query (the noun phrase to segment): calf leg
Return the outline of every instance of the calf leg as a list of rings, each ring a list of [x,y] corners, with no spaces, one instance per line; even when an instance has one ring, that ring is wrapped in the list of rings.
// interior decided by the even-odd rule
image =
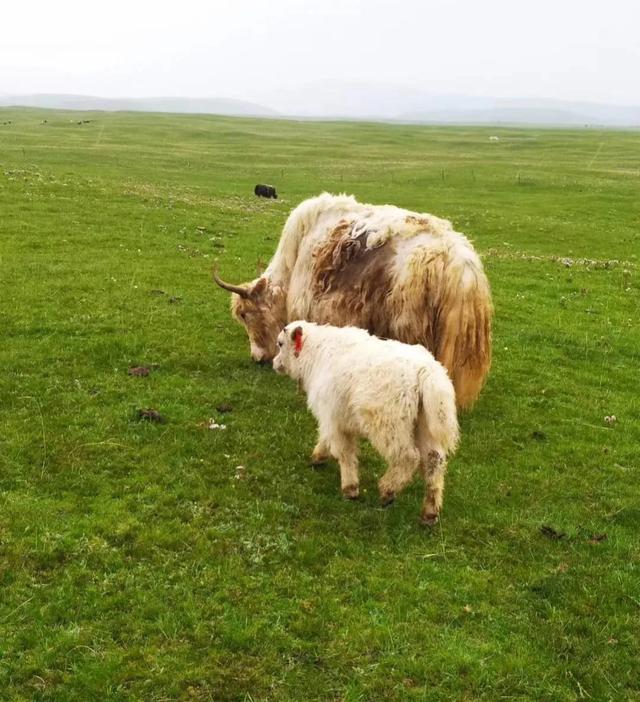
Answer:
[[[425,495],[422,508],[421,519],[422,523],[429,526],[433,525],[438,521],[443,501],[443,495],[446,467],[446,456],[444,452],[434,447],[427,451],[423,458],[422,466],[425,480]]]
[[[357,439],[351,435],[343,433],[337,433],[332,436],[330,443],[330,449],[332,454],[339,462],[341,477],[341,487],[343,496],[348,499],[356,499],[359,495],[359,479],[357,449]]]
[[[315,447],[312,453],[311,460],[311,465],[317,466],[326,462],[331,456],[331,437],[334,432],[334,428],[330,421],[323,417],[321,417],[318,424],[318,439]]]
[[[421,464],[425,485],[425,493],[421,515],[421,523],[432,527],[438,520],[442,505],[446,469],[447,465],[446,458],[446,452],[442,447],[431,435],[427,424],[423,421],[419,421],[416,430],[416,439],[421,457]]]
[[[311,456],[311,465],[316,466],[321,465],[327,461],[331,457],[329,441],[320,430],[318,440]]]
[[[417,449],[411,444],[404,446],[402,450],[397,450],[385,456],[389,463],[388,469],[380,479],[378,484],[380,497],[382,505],[385,506],[394,501],[395,497],[413,478],[420,463],[420,455]]]

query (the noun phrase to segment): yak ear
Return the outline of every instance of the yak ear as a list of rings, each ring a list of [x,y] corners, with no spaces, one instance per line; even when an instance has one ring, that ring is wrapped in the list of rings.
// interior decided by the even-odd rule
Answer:
[[[258,297],[262,295],[265,291],[267,287],[268,282],[266,278],[262,277],[253,285],[250,293],[252,297]]]
[[[298,325],[291,332],[291,340],[296,341],[302,338],[303,333],[303,329],[302,327]]]

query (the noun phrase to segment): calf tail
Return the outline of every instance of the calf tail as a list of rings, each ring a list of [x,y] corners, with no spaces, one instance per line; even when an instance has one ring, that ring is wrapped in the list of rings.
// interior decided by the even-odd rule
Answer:
[[[446,454],[451,454],[457,446],[459,439],[459,427],[457,418],[456,399],[454,388],[444,368],[437,367],[424,369],[420,376],[421,411],[417,421],[421,423],[420,431],[431,446],[436,446]]]

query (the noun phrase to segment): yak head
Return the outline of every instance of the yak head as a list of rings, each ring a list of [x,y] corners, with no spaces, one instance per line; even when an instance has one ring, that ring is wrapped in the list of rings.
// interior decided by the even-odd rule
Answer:
[[[233,317],[245,327],[249,338],[251,355],[254,360],[261,363],[272,361],[277,351],[277,338],[280,331],[286,323],[286,295],[284,289],[264,276],[244,285],[233,285],[222,280],[214,268],[213,275],[214,281],[222,288],[232,293],[231,298],[231,310]]]

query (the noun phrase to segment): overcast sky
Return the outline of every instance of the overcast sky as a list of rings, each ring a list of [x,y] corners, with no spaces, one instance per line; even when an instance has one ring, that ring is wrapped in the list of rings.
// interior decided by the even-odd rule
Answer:
[[[109,0],[100,4],[87,0],[13,0],[2,3],[0,30],[0,93],[64,92],[107,96],[157,96],[230,97],[262,102],[283,110],[288,100],[313,100],[314,91],[334,82],[361,82],[406,88],[430,94],[463,94],[504,97],[540,97],[640,105],[640,0],[314,0],[307,2],[288,0],[177,1],[168,3],[157,0]]]

